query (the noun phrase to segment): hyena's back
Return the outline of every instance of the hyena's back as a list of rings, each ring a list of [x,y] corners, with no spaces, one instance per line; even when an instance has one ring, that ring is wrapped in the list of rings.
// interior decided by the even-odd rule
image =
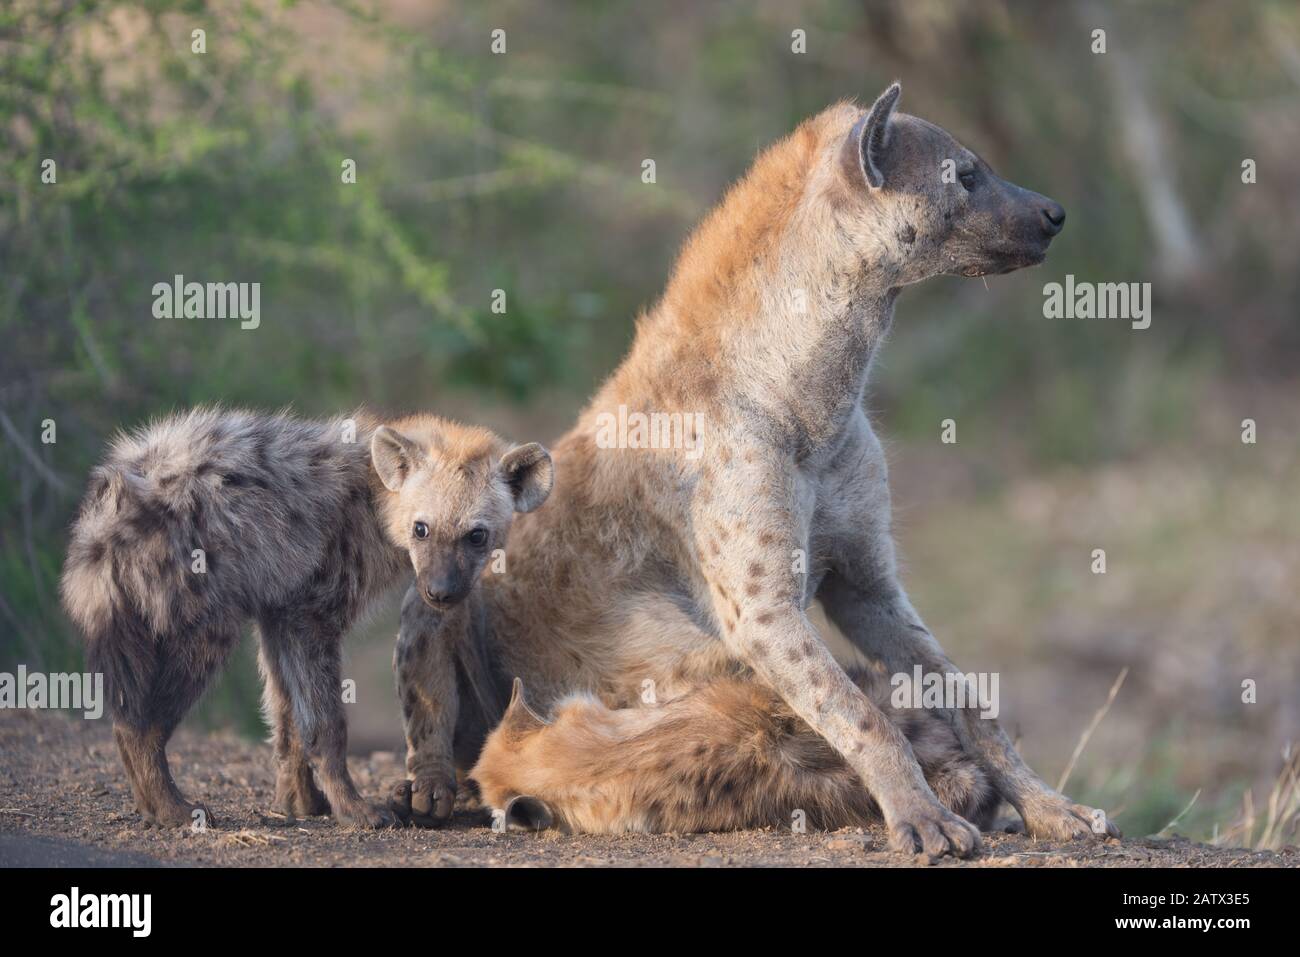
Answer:
[[[200,660],[227,651],[243,621],[286,602],[319,579],[321,569],[347,559],[346,550],[363,548],[377,531],[363,517],[370,507],[368,439],[371,423],[358,420],[356,438],[344,432],[348,420],[304,421],[285,414],[271,415],[207,408],[166,418],[115,440],[104,463],[95,469],[73,528],[61,587],[65,608],[86,637],[91,668],[105,672],[112,701],[123,706],[146,696],[122,692],[157,681],[155,657],[160,651],[193,659],[177,663],[179,673],[204,671],[217,663]]]
[[[779,697],[756,681],[739,679],[719,679],[658,707],[610,710],[591,696],[575,696],[558,704],[552,722],[546,723],[526,706],[519,686],[499,727],[492,733],[472,774],[487,804],[501,809],[515,796],[526,795],[543,801],[561,828],[584,832],[692,832],[789,825],[799,810],[810,828],[831,828],[880,822],[880,810],[860,779],[826,741],[789,710]],[[934,713],[889,708],[886,690],[866,672],[851,675],[904,732],[933,791],[948,808],[979,825],[989,824],[998,800],[984,772],[961,749],[951,729]]]

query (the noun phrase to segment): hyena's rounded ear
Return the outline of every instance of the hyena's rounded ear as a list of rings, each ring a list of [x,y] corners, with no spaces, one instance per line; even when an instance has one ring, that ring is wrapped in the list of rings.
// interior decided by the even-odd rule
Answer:
[[[889,122],[901,95],[901,86],[896,80],[877,99],[870,109],[853,127],[844,145],[844,161],[847,168],[864,178],[870,188],[874,190],[883,187],[884,178],[880,168],[880,160],[888,144]]]
[[[501,458],[499,466],[514,499],[515,510],[522,513],[530,512],[541,506],[550,494],[554,480],[554,470],[551,458],[545,448],[537,443],[529,443],[510,450]]]
[[[392,491],[398,491],[410,475],[424,459],[424,452],[415,442],[399,432],[386,426],[380,426],[373,434],[371,444],[372,460],[377,473],[385,486]]]
[[[528,795],[518,795],[510,799],[503,810],[503,818],[508,829],[539,831],[551,828],[554,823],[554,816],[549,806],[541,799]]]

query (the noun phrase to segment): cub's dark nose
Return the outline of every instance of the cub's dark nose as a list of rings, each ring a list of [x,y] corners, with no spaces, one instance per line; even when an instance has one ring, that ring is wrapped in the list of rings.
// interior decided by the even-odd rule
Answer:
[[[455,604],[462,600],[467,594],[466,590],[456,587],[450,583],[440,583],[429,585],[426,589],[426,597],[429,603],[435,607],[444,608]]]
[[[1053,237],[1062,231],[1066,215],[1065,211],[1061,205],[1053,201],[1049,201],[1041,208],[1042,226],[1043,230],[1047,236]]]

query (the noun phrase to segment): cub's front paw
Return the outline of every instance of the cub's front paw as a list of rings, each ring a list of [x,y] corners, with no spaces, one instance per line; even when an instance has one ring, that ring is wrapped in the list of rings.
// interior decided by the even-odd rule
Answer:
[[[905,805],[887,816],[887,823],[891,850],[908,854],[924,854],[931,862],[948,853],[963,858],[972,856],[981,848],[980,831],[969,822],[945,808],[936,801],[919,794]]]
[[[1027,833],[1033,838],[1041,840],[1067,841],[1093,838],[1102,840],[1108,838],[1121,839],[1121,830],[1108,818],[1103,810],[1072,802],[1062,795],[1048,795],[1026,802],[1021,811]]]
[[[389,799],[389,808],[400,823],[425,828],[436,828],[445,825],[451,817],[456,797],[456,780],[435,776],[418,776],[413,780],[403,781],[394,786]]]

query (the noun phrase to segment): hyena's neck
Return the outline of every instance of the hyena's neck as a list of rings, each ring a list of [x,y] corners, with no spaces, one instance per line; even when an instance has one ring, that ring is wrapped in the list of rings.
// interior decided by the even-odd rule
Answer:
[[[873,357],[890,326],[898,288],[884,250],[867,252],[845,246],[835,222],[836,210],[801,204],[781,223],[779,238],[731,272],[707,261],[684,259],[663,301],[642,326],[625,374],[614,378],[616,390],[671,396],[682,381],[701,380],[706,386],[682,397],[684,408],[707,410],[713,393],[730,395],[729,406],[754,410],[794,448],[807,453],[833,442],[863,398]],[[707,360],[692,367],[698,356]]]
[[[754,322],[754,333],[736,338],[738,384],[749,386],[752,406],[764,408],[791,448],[800,454],[812,454],[818,449],[834,443],[857,408],[861,407],[874,356],[891,325],[898,288],[890,284],[888,270],[879,262],[814,240],[801,230],[791,233],[782,266],[769,277],[762,300],[764,307]]]
[[[594,412],[625,402],[630,407],[724,414],[741,407],[760,418],[759,426],[802,455],[832,444],[861,402],[874,353],[890,324],[897,287],[896,256],[883,221],[878,242],[862,229],[863,204],[845,193],[857,187],[844,181],[840,160],[841,145],[859,111],[842,104],[801,125],[792,135],[766,151],[685,244],[663,299],[640,325],[631,355],[591,406]]]

